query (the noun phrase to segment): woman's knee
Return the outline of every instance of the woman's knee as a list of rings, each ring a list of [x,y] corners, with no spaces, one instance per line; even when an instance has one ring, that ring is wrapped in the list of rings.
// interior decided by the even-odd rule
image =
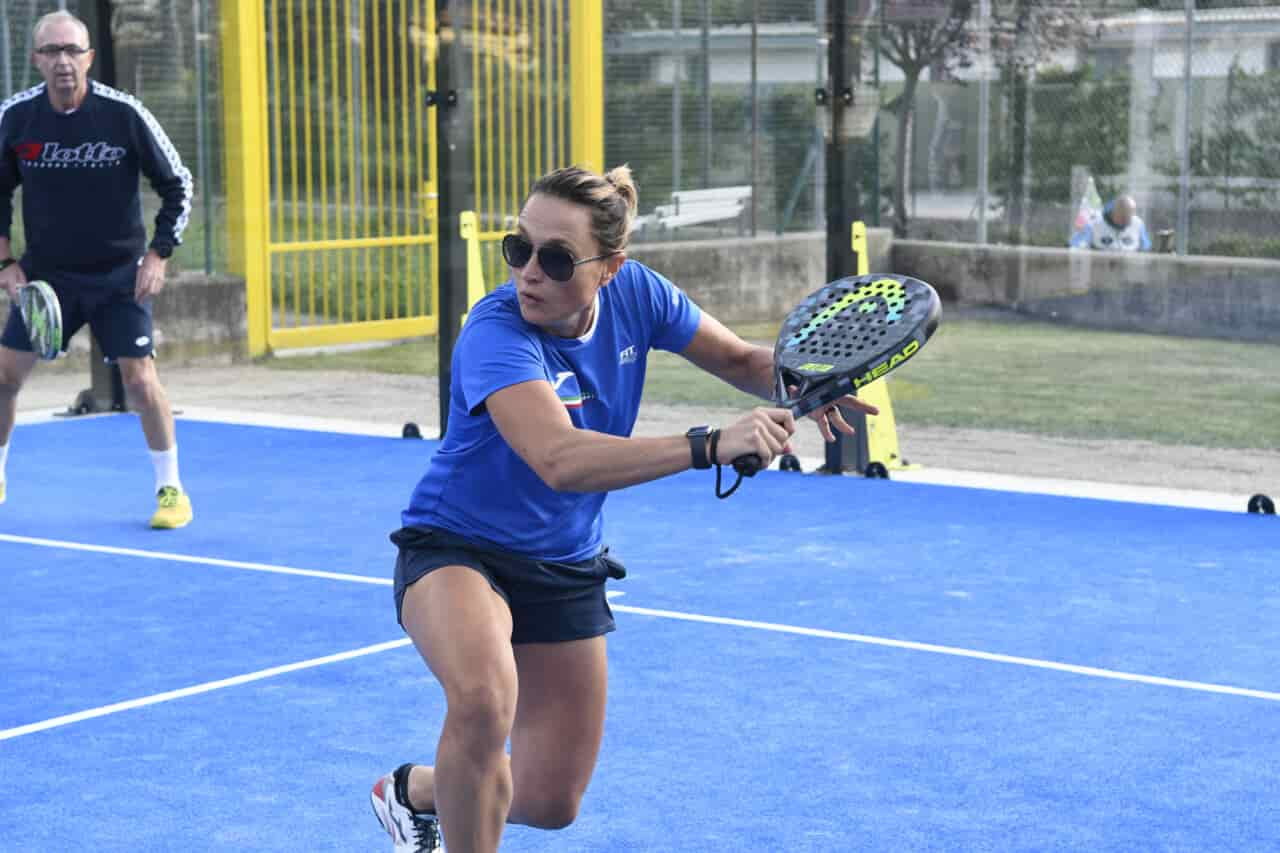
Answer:
[[[515,686],[505,684],[503,679],[494,677],[486,680],[470,680],[464,683],[446,687],[447,709],[446,727],[453,736],[461,740],[468,752],[489,753],[503,750],[514,721],[516,702]]]
[[[510,812],[510,818],[512,822],[537,828],[551,830],[567,828],[576,820],[581,802],[581,795],[574,792],[520,791],[518,785]]]

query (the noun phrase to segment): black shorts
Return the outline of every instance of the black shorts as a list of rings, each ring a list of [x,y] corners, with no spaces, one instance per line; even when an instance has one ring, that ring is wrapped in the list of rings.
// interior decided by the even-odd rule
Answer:
[[[608,578],[622,579],[626,572],[622,564],[608,554],[607,547],[592,559],[567,563],[534,560],[439,529],[405,526],[391,535],[391,541],[400,548],[395,570],[394,592],[397,618],[403,628],[401,611],[406,588],[435,569],[458,564],[478,571],[509,605],[513,619],[512,644],[564,642],[604,635],[616,627],[605,593],[605,583]]]
[[[130,263],[105,273],[91,284],[72,283],[55,273],[43,275],[41,270],[26,270],[28,280],[45,279],[56,293],[60,304],[63,328],[63,339],[61,349],[65,351],[72,336],[87,322],[107,361],[114,361],[119,358],[138,358],[151,355],[154,350],[152,317],[150,300],[140,304],[133,298],[138,265]],[[32,348],[18,308],[15,304],[11,309],[0,343],[12,349],[29,352]]]

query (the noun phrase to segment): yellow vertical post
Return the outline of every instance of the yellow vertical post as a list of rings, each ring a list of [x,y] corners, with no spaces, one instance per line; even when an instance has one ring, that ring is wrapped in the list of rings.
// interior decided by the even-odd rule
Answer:
[[[603,51],[604,40],[603,19],[603,4],[597,0],[570,0],[570,57],[572,120],[571,137],[571,156],[574,163],[598,171],[604,170],[603,130],[604,124]]]
[[[294,0],[287,0],[285,15],[285,35],[286,58],[284,68],[277,62],[274,71],[278,76],[287,72],[287,89],[289,144],[288,157],[290,181],[289,212],[284,218],[288,223],[288,240],[299,241],[299,212],[301,208],[299,197],[299,176],[297,103],[298,91],[295,57],[295,32],[296,21]],[[291,254],[282,260],[288,267],[292,294],[293,326],[301,326],[304,315],[300,293],[300,262],[297,254]],[[277,239],[282,240],[287,238],[282,227]],[[283,137],[277,137],[276,144],[283,146]],[[279,29],[273,29],[274,38],[279,39]],[[283,173],[277,170],[277,180],[283,180]],[[280,110],[282,105],[277,102],[276,109]]]
[[[435,2],[425,2],[425,31],[430,46],[427,73],[427,87],[432,91],[436,90],[437,76],[436,72],[439,46],[436,34],[437,30],[436,7]],[[426,150],[420,149],[416,159],[421,173],[421,165],[425,162],[429,163],[430,184],[428,193],[433,200],[437,197],[437,188],[440,177],[435,170],[438,136],[438,129],[435,121],[427,121]],[[428,309],[429,313],[439,316],[439,237],[440,233],[438,208],[433,208],[431,229],[437,239],[432,245],[429,261],[430,265],[431,303]]]
[[[860,276],[869,274],[869,262],[867,254],[866,229],[865,223],[861,221],[854,221],[851,228],[851,247],[856,256],[856,275]]]
[[[248,349],[252,357],[267,352],[270,324],[270,284],[268,258],[269,225],[267,192],[268,152],[265,109],[265,42],[262,0],[228,0],[219,4],[222,21],[222,60],[224,103],[223,112],[225,143],[229,260],[232,270],[246,278]]]
[[[868,446],[868,461],[882,463],[887,470],[901,470],[921,467],[907,463],[902,457],[896,430],[896,423],[886,378],[882,377],[863,387],[858,393],[859,398],[878,407],[880,414],[875,416],[866,415],[866,439]],[[857,258],[856,275],[863,276],[869,274],[866,225],[863,221],[854,221],[851,231],[851,247]]]
[[[547,98],[543,69],[542,40],[542,26],[540,18],[541,2],[534,2],[533,7],[533,20],[530,32],[530,71],[532,78],[534,101],[534,127],[533,172],[539,176],[547,171],[542,154],[542,120]]]
[[[380,11],[383,4],[376,2],[372,4],[371,22],[370,27],[373,55],[379,60],[376,66],[366,65],[366,74],[376,74],[373,84],[373,161],[374,193],[365,200],[366,205],[373,203],[375,207],[373,214],[367,218],[374,231],[369,236],[386,235],[384,189],[384,149],[383,134],[384,122],[382,98],[387,67],[383,39],[384,34]],[[369,319],[386,320],[386,295],[385,250],[377,252],[376,259],[377,317],[373,316],[374,297],[371,282],[366,290],[369,303]],[[376,71],[368,70],[375,67]]]
[[[413,162],[416,168],[417,186],[421,187],[422,200],[414,227],[425,229],[430,224],[431,231],[439,233],[439,211],[432,206],[437,198],[435,187],[435,160],[431,158],[431,166],[427,173],[422,172],[422,163],[435,155],[435,123],[427,118],[428,130],[425,148],[422,142],[422,122],[413,122]],[[422,5],[420,0],[413,2],[413,18],[416,32],[424,33],[428,63],[428,76],[425,87],[435,92],[435,3],[426,4],[426,19],[422,18]],[[419,314],[435,314],[435,246],[431,247],[430,257],[424,254],[425,250],[420,246],[417,252],[417,262],[422,273],[430,281],[431,305],[426,304],[425,291],[419,287]],[[422,92],[422,63],[415,61],[413,68],[413,91]]]
[[[461,211],[459,220],[461,237],[467,242],[466,260],[467,278],[466,286],[468,310],[486,295],[480,242],[480,229],[476,211]],[[462,316],[462,323],[465,324],[467,314]]]
[[[305,215],[306,241],[314,241],[315,187],[313,181],[313,165],[314,159],[312,141],[313,128],[312,107],[313,94],[324,90],[317,88],[313,90],[311,84],[311,56],[312,28],[307,6],[302,7],[301,33],[302,75],[301,96],[303,100],[303,149],[304,191],[302,207],[295,210],[295,216]],[[310,322],[317,322],[315,314],[316,296],[315,253],[306,253],[307,313]],[[319,67],[323,68],[323,59],[316,62]],[[318,322],[327,322],[328,318],[323,316]],[[301,314],[302,308],[300,303],[296,308]]]

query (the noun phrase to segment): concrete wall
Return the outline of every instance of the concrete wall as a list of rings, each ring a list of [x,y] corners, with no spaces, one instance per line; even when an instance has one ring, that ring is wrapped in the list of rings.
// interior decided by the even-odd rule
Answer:
[[[244,280],[230,275],[183,272],[167,278],[165,288],[153,300],[154,335],[162,365],[209,359],[237,361],[247,359],[247,316]],[[42,365],[42,370],[81,370],[87,363],[91,344],[87,324],[73,339],[66,355],[53,363]],[[8,314],[7,297],[0,295],[0,310]]]
[[[821,231],[797,234],[716,240],[661,243],[637,243],[628,248],[628,254],[666,276],[687,292],[693,300],[721,321],[732,323],[780,322],[791,309],[807,295],[826,283],[825,236]],[[871,271],[887,271],[891,238],[890,229],[868,229],[869,264]]]
[[[887,229],[870,230],[871,271],[914,275],[932,283],[949,304],[1004,306],[1028,314],[1095,327],[1242,340],[1280,342],[1280,262],[1230,258],[1078,252],[1050,249],[894,240]],[[673,280],[715,317],[729,323],[777,323],[804,297],[826,282],[824,235],[818,232],[748,239],[636,244],[628,252]],[[170,278],[153,306],[160,357],[169,364],[199,359],[240,360],[248,357],[244,280],[228,275],[184,272]],[[73,340],[72,357],[47,368],[83,366],[90,346],[84,332]]]
[[[992,305],[1013,308],[1027,314],[1101,328],[1241,340],[1280,342],[1280,261],[1139,253],[1112,253],[901,240],[892,243],[891,271],[918,277],[934,285],[946,301],[972,305]]]
[[[165,289],[154,299],[153,314],[157,343],[165,360],[183,360],[217,353],[229,356],[234,360],[247,359],[247,312],[244,279],[230,275],[183,272],[167,280]]]

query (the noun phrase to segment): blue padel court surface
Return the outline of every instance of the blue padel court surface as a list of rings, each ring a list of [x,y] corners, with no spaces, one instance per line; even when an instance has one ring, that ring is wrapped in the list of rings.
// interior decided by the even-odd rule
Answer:
[[[631,574],[611,587],[619,631],[610,637],[610,712],[600,762],[576,824],[557,833],[510,827],[504,851],[1256,851],[1280,849],[1280,524],[1265,516],[895,482],[763,472],[726,502],[715,499],[709,472],[692,472],[615,494],[606,505],[608,540]],[[183,481],[195,504],[195,523],[180,531],[150,531],[152,475],[136,419],[114,416],[18,426],[8,467],[8,501],[0,509],[0,851],[389,851],[367,802],[371,783],[404,760],[430,764],[444,712],[443,694],[396,624],[390,585],[395,550],[387,538],[435,443],[180,420]]]

